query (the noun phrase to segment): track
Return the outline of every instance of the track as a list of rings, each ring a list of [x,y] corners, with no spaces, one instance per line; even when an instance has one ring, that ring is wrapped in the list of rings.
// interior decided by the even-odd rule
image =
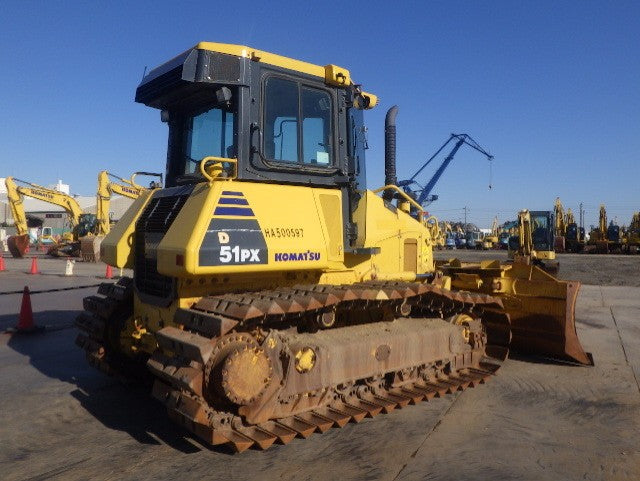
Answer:
[[[275,443],[287,444],[296,437],[303,437],[400,408],[484,383],[497,369],[508,353],[510,334],[508,317],[503,313],[500,299],[485,295],[451,291],[432,284],[388,282],[373,282],[346,286],[311,285],[256,292],[204,297],[189,309],[178,310],[175,321],[184,328],[166,327],[155,334],[160,347],[148,361],[147,366],[155,378],[153,396],[165,404],[172,419],[212,445],[227,444],[239,453],[253,446],[264,450]],[[288,396],[277,393],[276,383],[268,383],[259,396],[263,401],[247,400],[238,407],[212,400],[210,383],[217,365],[231,353],[236,355],[249,348],[257,354],[273,359],[266,346],[270,338],[265,332],[289,332],[292,328],[309,333],[331,333],[333,329],[364,330],[398,318],[429,322],[430,318],[453,319],[461,314],[481,319],[484,335],[471,333],[472,343],[476,341],[475,351],[427,364],[417,364],[397,372],[386,372],[386,377],[375,380],[362,379]],[[114,284],[102,284],[98,295],[85,298],[85,312],[78,317],[77,324],[84,333],[78,336],[77,344],[85,349],[89,363],[111,375],[130,374],[129,363],[110,348],[122,320],[131,314],[133,287],[131,280],[125,278]]]

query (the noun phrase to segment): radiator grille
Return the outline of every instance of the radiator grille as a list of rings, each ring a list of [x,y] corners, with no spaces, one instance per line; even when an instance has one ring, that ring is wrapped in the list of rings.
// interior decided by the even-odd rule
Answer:
[[[189,195],[175,195],[173,196],[160,196],[152,198],[136,223],[135,238],[135,261],[134,266],[135,274],[134,278],[136,287],[139,291],[149,295],[165,299],[173,294],[174,286],[174,278],[161,275],[157,270],[157,249],[158,245],[182,208]]]

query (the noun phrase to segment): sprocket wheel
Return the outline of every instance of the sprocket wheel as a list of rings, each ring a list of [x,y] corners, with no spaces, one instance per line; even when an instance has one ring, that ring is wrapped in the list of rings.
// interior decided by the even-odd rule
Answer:
[[[273,372],[273,367],[270,359],[252,335],[245,333],[234,333],[222,337],[215,345],[210,358],[205,367],[204,378],[205,387],[204,392],[208,402],[212,405],[216,405],[220,403],[242,405],[248,404],[259,397],[271,381]]]

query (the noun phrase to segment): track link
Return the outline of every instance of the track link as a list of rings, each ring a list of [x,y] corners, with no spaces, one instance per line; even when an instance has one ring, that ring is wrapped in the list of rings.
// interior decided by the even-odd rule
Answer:
[[[469,369],[456,375],[430,382],[413,383],[378,394],[349,399],[345,402],[339,402],[299,414],[254,425],[243,425],[240,419],[234,419],[229,427],[216,429],[209,424],[208,407],[204,402],[159,380],[154,385],[152,395],[166,405],[170,418],[211,445],[228,445],[236,452],[241,452],[253,446],[262,449],[266,449],[275,443],[287,444],[297,437],[306,438],[315,432],[322,433],[333,427],[340,428],[351,422],[358,423],[367,417],[373,417],[381,413],[387,414],[397,409],[427,401],[483,384],[496,372],[500,365],[488,363],[482,365],[482,369]]]
[[[81,330],[76,339],[76,344],[84,350],[89,364],[109,375],[118,377],[125,380],[132,374],[124,370],[122,364],[122,358],[118,357],[117,348],[115,344],[118,334],[117,330],[123,320],[127,319],[133,313],[133,282],[131,278],[123,277],[115,283],[103,283],[99,286],[97,295],[89,296],[83,299],[84,311],[75,319],[75,325]]]
[[[155,378],[152,395],[166,406],[170,418],[212,445],[228,445],[238,453],[253,446],[264,450],[275,443],[287,444],[297,437],[305,438],[316,432],[320,432],[388,412],[482,384],[498,370],[501,361],[506,358],[511,335],[508,316],[502,312],[502,300],[487,295],[447,290],[432,284],[396,282],[370,282],[343,286],[307,285],[245,293],[237,293],[204,297],[188,309],[178,309],[174,320],[180,328],[167,327],[157,332],[156,336],[160,349],[147,361],[147,367]],[[203,391],[205,366],[214,349],[217,339],[236,336],[240,341],[244,332],[262,328],[304,326],[319,320],[332,320],[353,312],[368,313],[372,318],[368,322],[376,322],[381,315],[403,316],[410,312],[412,317],[447,317],[469,312],[481,318],[487,334],[486,356],[477,366],[464,368],[428,379],[414,379],[393,387],[371,391],[353,391],[294,414],[249,425],[240,414],[226,410],[216,410],[207,400]],[[109,324],[126,313],[132,303],[133,285],[131,279],[122,278],[118,283],[101,285],[97,296],[90,296],[84,301],[85,312],[78,317],[77,325],[82,331],[76,342],[84,348],[91,364],[111,375],[123,374],[112,360]]]

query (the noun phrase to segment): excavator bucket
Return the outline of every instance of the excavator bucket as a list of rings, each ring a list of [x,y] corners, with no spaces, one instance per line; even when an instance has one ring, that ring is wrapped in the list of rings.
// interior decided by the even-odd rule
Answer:
[[[29,234],[23,235],[17,235],[8,237],[7,242],[8,247],[10,252],[14,258],[22,258],[26,252],[29,246],[30,241]]]
[[[580,286],[579,282],[559,280],[536,266],[516,262],[512,264],[501,265],[498,261],[479,264],[463,265],[455,259],[440,267],[445,273],[452,276],[452,287],[468,290],[474,290],[501,297],[503,301],[504,310],[510,317],[512,333],[511,350],[522,353],[587,365],[593,365],[593,359],[590,353],[585,352],[578,338],[575,323],[575,306]]]
[[[105,236],[88,235],[80,239],[80,251],[82,259],[87,262],[98,262],[100,259],[100,245]]]

